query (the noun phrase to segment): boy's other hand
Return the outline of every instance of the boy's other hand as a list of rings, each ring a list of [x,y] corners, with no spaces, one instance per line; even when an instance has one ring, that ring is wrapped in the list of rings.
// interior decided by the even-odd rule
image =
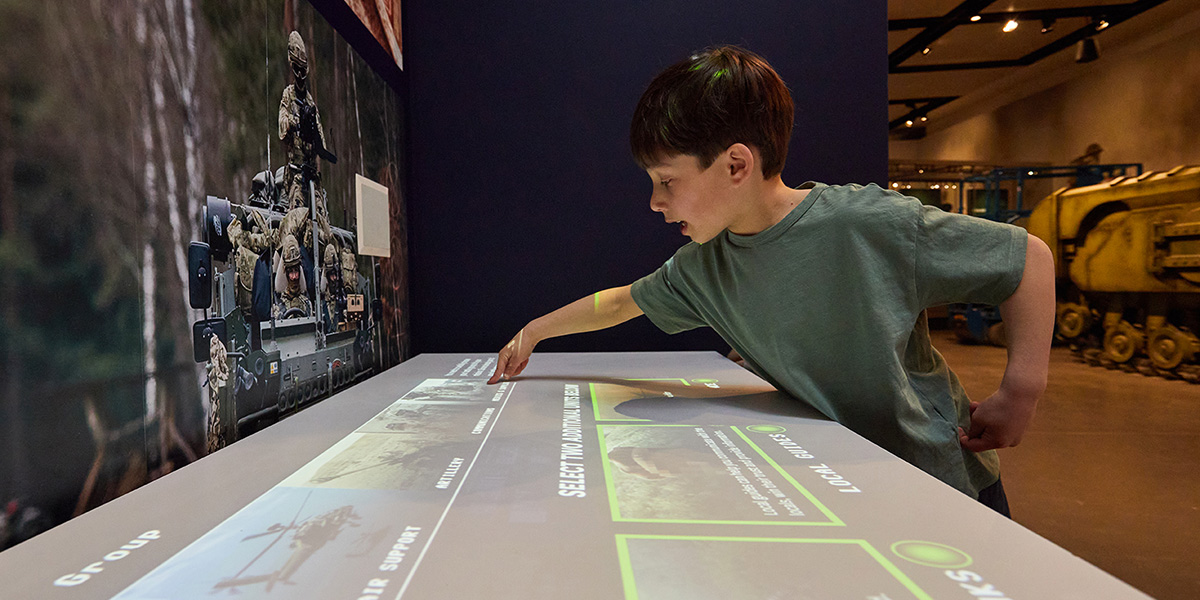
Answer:
[[[962,447],[973,452],[981,452],[986,450],[1011,447],[1018,445],[1029,425],[1035,412],[1038,395],[1014,393],[1001,389],[983,402],[971,402],[969,407],[970,415],[969,431],[958,427],[959,440]]]
[[[523,328],[499,353],[496,368],[493,374],[487,382],[489,384],[494,384],[503,379],[514,377],[522,372],[526,367],[535,342],[525,336],[525,332]]]

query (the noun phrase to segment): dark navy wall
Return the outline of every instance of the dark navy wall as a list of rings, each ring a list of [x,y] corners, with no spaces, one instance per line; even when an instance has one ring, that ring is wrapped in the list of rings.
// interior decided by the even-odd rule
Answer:
[[[628,125],[635,103],[654,74],[698,48],[723,43],[740,44],[766,57],[790,86],[797,105],[797,122],[783,181],[793,186],[810,179],[833,183],[886,181],[886,0],[861,0],[849,3],[815,1],[615,0],[596,2],[412,0],[404,4],[404,58],[409,94],[409,174],[411,332],[415,352],[480,352],[497,350],[529,320],[599,289],[627,284],[654,270],[687,240],[649,209],[650,179],[634,164],[628,149]],[[641,318],[611,330],[546,342],[539,350],[727,349],[709,330],[668,337]]]

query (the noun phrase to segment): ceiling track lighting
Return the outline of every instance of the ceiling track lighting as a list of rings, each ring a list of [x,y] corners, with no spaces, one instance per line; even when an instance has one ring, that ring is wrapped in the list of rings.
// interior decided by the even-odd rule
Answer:
[[[1097,32],[1101,31],[1107,28],[1110,24],[1105,18],[1101,17],[1093,20],[1094,28]]]
[[[1041,21],[1042,25],[1040,32],[1043,34],[1049,33],[1053,31],[1056,23],[1056,20],[1052,18],[1048,19],[1044,19]]]
[[[1003,30],[1006,34],[1007,33],[1011,32],[1017,29],[1019,25],[1018,21],[1015,19],[1011,19],[1004,25]]]

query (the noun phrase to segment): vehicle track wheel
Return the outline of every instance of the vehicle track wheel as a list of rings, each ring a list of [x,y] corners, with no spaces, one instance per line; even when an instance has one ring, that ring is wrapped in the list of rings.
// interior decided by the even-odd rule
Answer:
[[[1057,332],[1061,338],[1068,340],[1078,337],[1088,330],[1093,322],[1091,311],[1085,306],[1075,303],[1063,303],[1058,307],[1057,324]]]
[[[1145,337],[1142,331],[1127,321],[1121,321],[1116,325],[1106,330],[1103,345],[1107,358],[1118,364],[1127,362],[1135,356],[1143,348]]]
[[[1174,369],[1183,362],[1191,359],[1195,354],[1200,341],[1195,335],[1170,325],[1155,329],[1150,334],[1147,343],[1147,352],[1157,368],[1164,369]]]

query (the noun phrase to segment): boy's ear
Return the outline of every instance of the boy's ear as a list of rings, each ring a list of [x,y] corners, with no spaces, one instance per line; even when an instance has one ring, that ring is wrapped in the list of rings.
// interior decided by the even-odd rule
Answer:
[[[756,170],[756,157],[750,148],[746,145],[742,143],[735,143],[728,148],[725,153],[727,157],[726,167],[733,183],[739,184],[748,179]]]

